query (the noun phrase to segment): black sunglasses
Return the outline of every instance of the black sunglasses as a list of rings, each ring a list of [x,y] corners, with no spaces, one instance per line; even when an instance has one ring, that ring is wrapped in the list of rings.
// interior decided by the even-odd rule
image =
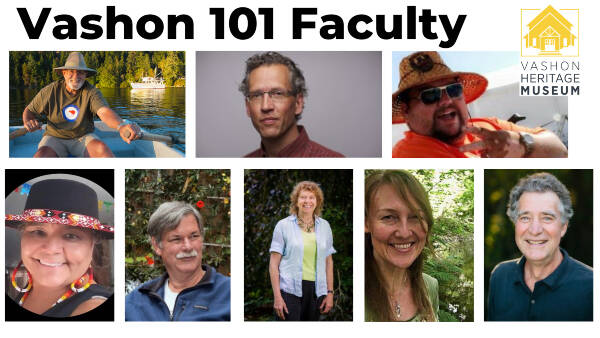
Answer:
[[[423,103],[427,105],[437,103],[442,97],[442,93],[444,89],[450,98],[455,99],[461,97],[463,93],[463,87],[461,83],[453,83],[445,86],[429,88],[421,91],[418,97]]]

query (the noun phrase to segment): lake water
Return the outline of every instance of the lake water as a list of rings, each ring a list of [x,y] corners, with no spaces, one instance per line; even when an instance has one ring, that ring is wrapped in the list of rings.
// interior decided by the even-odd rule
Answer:
[[[168,88],[157,90],[133,90],[129,88],[102,88],[101,91],[111,108],[121,117],[137,123],[148,132],[161,135],[172,135],[185,139],[185,88]],[[10,126],[22,126],[22,114],[24,109],[40,89],[9,89],[9,120]],[[178,149],[185,152],[185,145],[174,145]]]

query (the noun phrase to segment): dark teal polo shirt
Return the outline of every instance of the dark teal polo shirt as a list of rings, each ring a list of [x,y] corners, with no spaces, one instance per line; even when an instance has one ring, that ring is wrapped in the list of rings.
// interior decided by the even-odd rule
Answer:
[[[488,321],[593,321],[593,272],[592,268],[570,257],[564,249],[560,248],[563,255],[563,260],[553,273],[544,279],[535,283],[533,293],[527,286],[524,280],[525,257],[500,263],[493,270],[490,279],[488,301]]]

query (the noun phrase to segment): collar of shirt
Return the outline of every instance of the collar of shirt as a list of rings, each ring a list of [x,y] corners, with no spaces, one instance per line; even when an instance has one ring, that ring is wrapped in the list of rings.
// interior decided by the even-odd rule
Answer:
[[[150,282],[140,287],[140,292],[147,293],[156,293],[162,296],[163,292],[162,288],[166,286],[166,282],[169,277],[166,271],[161,277]],[[206,272],[202,278],[196,285],[186,289],[182,290],[180,293],[199,287],[203,285],[211,284],[215,282],[216,272],[214,268],[210,266],[202,264],[202,269]]]
[[[314,215],[315,223],[315,233],[316,231],[316,226],[320,224],[322,219],[318,216]],[[295,215],[291,215],[293,218],[293,220],[297,226],[298,224],[298,216],[294,214]],[[299,226],[298,229],[300,229]]]
[[[298,128],[299,136],[290,144],[281,150],[275,157],[294,157],[295,154],[301,153],[304,148],[309,144],[310,140],[306,131],[303,126],[298,125],[297,128]],[[261,152],[260,157],[268,157],[264,147],[263,143],[261,142],[260,150]]]
[[[562,260],[558,267],[548,276],[544,279],[536,282],[535,284],[542,283],[549,287],[551,289],[555,289],[559,287],[563,279],[568,275],[569,261],[569,256],[567,252],[563,249],[559,248],[563,256]],[[513,275],[515,278],[513,283],[521,283],[524,287],[528,289],[524,280],[524,270],[526,259],[523,255],[520,259],[517,266],[519,272]]]

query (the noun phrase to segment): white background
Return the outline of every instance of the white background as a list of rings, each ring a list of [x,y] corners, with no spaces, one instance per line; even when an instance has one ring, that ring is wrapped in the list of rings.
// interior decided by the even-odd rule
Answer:
[[[599,127],[598,88],[598,7],[594,1],[409,1],[292,1],[197,1],[78,1],[8,1],[1,4],[2,43],[4,50],[0,55],[0,78],[4,79],[0,95],[4,108],[8,107],[8,50],[186,50],[186,94],[186,159],[46,159],[8,159],[8,112],[4,116],[5,126],[0,133],[2,168],[115,168],[115,223],[121,230],[124,223],[124,168],[232,168],[232,235],[232,323],[124,323],[124,289],[117,286],[124,284],[124,236],[123,230],[115,234],[115,287],[115,323],[3,323],[4,304],[0,304],[2,314],[1,335],[5,337],[18,335],[48,337],[83,336],[89,337],[130,336],[188,336],[215,335],[252,337],[363,336],[385,335],[400,336],[408,335],[478,337],[482,336],[499,337],[532,335],[541,336],[596,335],[600,334],[600,323],[487,323],[483,321],[483,168],[599,168],[596,132]],[[346,20],[357,14],[387,14],[389,26],[392,14],[401,14],[406,25],[406,5],[417,5],[417,14],[423,9],[431,9],[433,14],[447,14],[453,23],[458,14],[466,14],[467,18],[453,51],[514,51],[520,48],[520,8],[544,8],[550,4],[557,8],[580,8],[580,60],[582,72],[581,96],[569,99],[570,136],[569,159],[391,159],[391,130],[389,100],[391,52],[402,50],[438,50],[439,41],[423,39],[417,25],[417,40],[382,41],[375,36],[367,40],[359,41],[348,36],[343,40],[325,40],[318,37],[319,17],[326,14],[338,14]],[[195,159],[194,133],[195,119],[195,50],[270,50],[382,50],[382,121],[382,159]],[[363,260],[363,172],[364,168],[475,168],[475,323],[364,323]],[[354,323],[259,323],[243,321],[243,168],[354,168]],[[187,14],[193,17],[195,24],[195,40],[184,40],[182,29],[178,40],[168,40],[164,37],[153,41],[141,39],[135,33],[133,40],[114,39],[82,40],[55,40],[51,34],[56,14],[70,14],[78,19],[87,14],[99,14],[106,18],[106,5],[116,5],[117,14],[126,14],[135,20],[145,14],[159,15],[166,21],[167,14]],[[260,29],[254,38],[244,41],[237,40],[226,34],[226,40],[214,40],[214,17],[209,15],[209,7],[225,7],[227,13],[240,6],[274,8],[275,25],[274,40],[262,40]],[[317,30],[306,30],[302,41],[291,40],[291,15],[293,7],[318,7]],[[53,7],[41,39],[29,41],[15,8],[26,7],[35,18],[43,7]],[[441,38],[445,38],[439,20],[433,27]],[[595,305],[596,319],[599,313],[597,295]],[[119,25],[117,37],[123,34]],[[599,262],[596,249],[594,261]],[[374,30],[374,22],[368,26]]]

